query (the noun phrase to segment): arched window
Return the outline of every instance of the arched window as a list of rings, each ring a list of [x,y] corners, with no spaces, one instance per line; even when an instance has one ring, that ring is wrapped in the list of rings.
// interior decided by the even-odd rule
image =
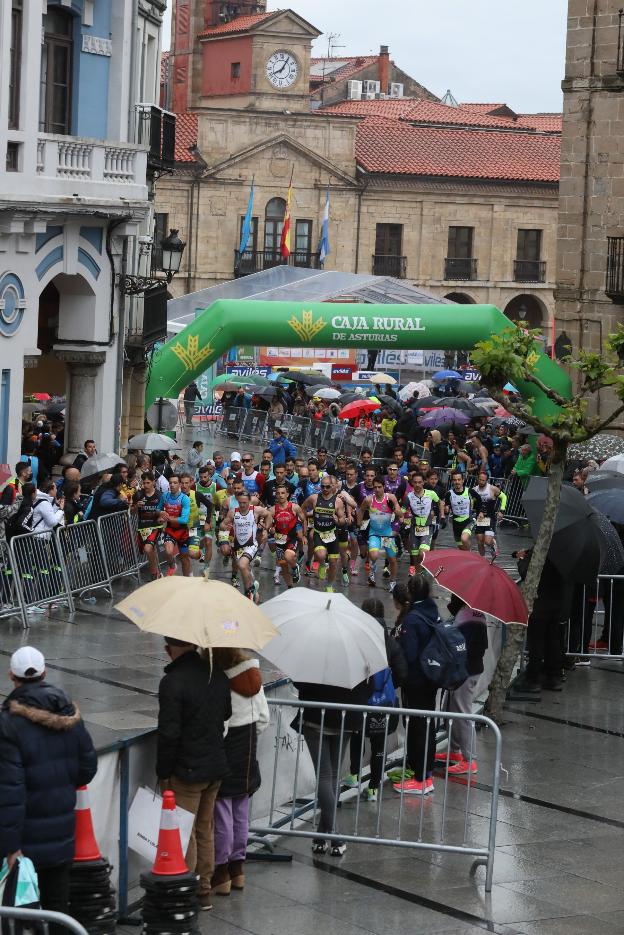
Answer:
[[[265,215],[264,246],[264,268],[280,264],[282,260],[280,249],[281,237],[286,209],[286,200],[277,197],[272,199],[266,204]]]
[[[43,37],[40,80],[39,128],[42,132],[68,135],[71,131],[71,113],[74,19],[70,13],[57,7],[48,7],[48,11],[43,17]]]

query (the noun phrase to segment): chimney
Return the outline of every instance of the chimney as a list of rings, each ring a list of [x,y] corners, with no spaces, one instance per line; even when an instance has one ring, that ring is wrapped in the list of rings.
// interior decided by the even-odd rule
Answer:
[[[380,91],[385,94],[389,92],[390,76],[390,62],[389,47],[385,45],[380,46],[378,79],[380,83]]]

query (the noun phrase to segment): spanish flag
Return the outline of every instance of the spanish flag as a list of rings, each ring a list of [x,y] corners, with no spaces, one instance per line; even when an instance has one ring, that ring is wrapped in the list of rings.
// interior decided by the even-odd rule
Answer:
[[[288,190],[285,214],[281,236],[281,241],[280,248],[283,259],[287,260],[291,253],[291,205],[293,188],[292,183],[292,174]]]

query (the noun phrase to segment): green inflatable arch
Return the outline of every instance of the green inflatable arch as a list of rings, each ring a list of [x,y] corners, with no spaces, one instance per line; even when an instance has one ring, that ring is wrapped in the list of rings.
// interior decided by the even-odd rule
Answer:
[[[259,345],[383,349],[407,350],[414,349],[469,350],[478,342],[509,327],[511,323],[500,310],[490,305],[385,305],[338,303],[309,303],[236,300],[219,300],[204,311],[188,326],[154,355],[146,396],[147,408],[159,397],[177,397],[180,391],[234,345]],[[543,382],[567,399],[572,395],[569,377],[558,364],[547,357],[536,343],[536,373]],[[557,408],[545,395],[531,384],[521,382],[517,389],[527,398],[534,397],[533,410],[537,417],[555,416]]]

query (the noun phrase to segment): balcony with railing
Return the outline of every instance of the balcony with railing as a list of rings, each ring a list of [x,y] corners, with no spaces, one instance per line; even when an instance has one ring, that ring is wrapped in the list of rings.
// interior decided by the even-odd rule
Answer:
[[[175,115],[153,104],[145,103],[136,104],[137,122],[137,142],[148,150],[148,167],[153,170],[160,171],[172,168],[175,161],[175,143],[176,121]]]
[[[372,257],[372,275],[385,276],[402,279],[406,278],[407,272],[407,259],[405,256],[393,255],[374,254]]]
[[[618,304],[624,304],[624,237],[607,237],[608,245],[606,278],[605,291],[606,295],[614,302]]]
[[[37,138],[36,171],[46,196],[79,196],[86,199],[101,197],[108,199],[123,197],[130,200],[147,198],[146,175],[146,151],[141,147],[134,144],[41,133]],[[15,184],[19,186],[20,176],[16,173]]]
[[[535,260],[514,260],[514,281],[524,283],[544,283],[546,280],[546,262]]]
[[[459,281],[471,281],[477,279],[477,258],[451,258],[447,257],[445,260],[444,277],[445,280]]]
[[[266,250],[262,251],[246,250],[241,254],[239,250],[234,251],[234,274],[237,278],[270,269],[277,266],[284,265],[313,269],[319,269],[319,254],[307,251],[293,251],[287,261],[282,256],[280,250]]]

